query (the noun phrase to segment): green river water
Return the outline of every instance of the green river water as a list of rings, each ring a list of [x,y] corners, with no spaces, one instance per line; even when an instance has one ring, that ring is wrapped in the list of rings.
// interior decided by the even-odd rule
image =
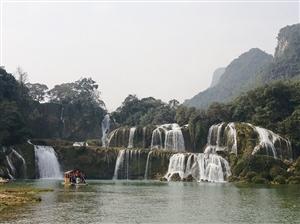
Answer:
[[[243,185],[237,185],[229,183],[198,183],[168,182],[140,181],[89,181],[89,186],[73,187],[64,187],[59,180],[38,180],[34,181],[18,181],[12,186],[32,186],[42,188],[53,188],[53,192],[41,193],[42,202],[6,210],[0,214],[0,223],[56,223],[300,223],[300,186],[296,185],[275,186]]]

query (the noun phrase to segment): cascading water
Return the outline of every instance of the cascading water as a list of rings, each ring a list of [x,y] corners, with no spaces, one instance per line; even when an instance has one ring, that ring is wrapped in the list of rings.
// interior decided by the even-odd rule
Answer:
[[[150,160],[151,156],[153,152],[154,151],[150,151],[147,156],[146,164],[144,178],[146,181],[148,178],[149,171],[151,167]]]
[[[120,179],[131,179],[136,177],[136,171],[133,169],[136,164],[138,169],[137,170],[139,176],[140,158],[140,156],[141,150],[124,149],[119,151],[116,162],[113,179],[115,180]]]
[[[199,181],[220,182],[224,182],[231,174],[229,163],[222,157],[216,154],[196,153],[188,153],[190,154],[182,153],[178,153],[171,156],[169,163],[168,171],[165,177],[169,182],[174,174],[178,174],[181,180],[187,178],[191,175],[195,180]]]
[[[226,129],[229,129],[227,133],[228,137],[228,139],[231,143],[232,144],[231,148],[231,152],[237,155],[238,151],[237,153],[237,132],[235,126],[236,125],[232,122],[227,125]]]
[[[59,163],[56,154],[52,146],[46,146],[34,145],[35,150],[36,164],[38,168],[39,174],[39,178],[49,178],[58,179],[62,178],[62,174],[61,172]]]
[[[134,136],[136,129],[136,127],[131,127],[130,130],[128,143],[128,147],[126,147],[130,149],[134,147]]]
[[[265,149],[266,154],[271,156],[276,159],[277,158],[283,159],[285,158],[292,159],[292,151],[290,142],[286,139],[271,131],[248,123],[240,123],[240,125],[249,126],[252,130],[258,134],[258,144],[254,148],[252,152],[253,155]],[[208,142],[207,146],[204,151],[206,153],[215,153],[219,151],[226,151],[230,153],[238,154],[238,149],[237,132],[235,123],[231,122],[226,125],[223,123],[212,125],[209,130],[208,137]]]
[[[178,152],[185,152],[185,148],[184,139],[181,129],[181,127],[177,124],[165,124],[158,127],[154,130],[152,134],[151,149],[161,149]],[[163,146],[162,133],[163,132],[165,136],[164,144]]]
[[[109,133],[107,137],[106,136],[107,140],[107,147],[110,147],[112,139],[113,139],[115,135],[119,132],[120,128],[119,128],[117,129],[116,129]]]
[[[23,174],[26,179],[27,176],[27,168],[25,159],[23,158],[21,154],[18,153],[15,149],[11,148],[12,152],[12,154],[16,155],[19,160],[21,160],[23,168]]]
[[[16,170],[11,160],[7,154],[6,159],[7,163],[11,172],[9,172],[9,174],[13,173],[11,174],[15,175],[16,171]],[[9,175],[11,176],[13,175],[11,175]]]
[[[156,128],[152,133],[151,144],[151,149],[161,149],[163,148],[162,139],[162,134],[160,128]]]
[[[101,124],[102,130],[102,145],[103,147],[107,147],[108,145],[108,141],[107,136],[109,132],[110,128],[110,118],[109,114],[107,114],[103,117],[105,118],[103,119]]]
[[[21,154],[19,154],[16,150],[11,147],[9,147],[10,150],[5,149],[7,152],[11,152],[5,156],[8,166],[9,169],[6,170],[10,170],[9,175],[10,176],[15,176],[18,172],[19,174],[21,169],[23,177],[26,178],[27,174],[27,168],[25,159],[23,158]],[[18,163],[16,164],[17,161],[21,161],[22,165],[22,167],[23,168],[14,165],[18,165]],[[15,168],[17,167],[17,169]]]
[[[219,151],[228,151],[229,153],[233,153],[237,155],[237,134],[234,123],[230,123],[226,125],[223,121],[222,123],[213,125],[210,127],[208,135],[207,146],[204,152],[207,153],[215,153]]]
[[[253,149],[252,155],[258,153],[261,149],[265,149],[268,156],[270,151],[272,154],[273,158],[277,159],[278,158],[283,159],[284,157],[283,155],[283,151],[287,151],[287,157],[292,160],[292,151],[290,142],[286,139],[285,139],[271,131],[266,129],[248,124],[250,126],[258,133],[259,137],[259,144],[255,146],[254,151]],[[276,142],[279,142],[279,147],[275,147]]]
[[[64,107],[65,106],[61,105],[61,109],[60,120],[62,125],[62,129],[60,130],[62,130],[61,135],[63,136],[65,128],[64,112]]]
[[[115,166],[114,174],[113,179],[118,179],[118,173],[120,169],[121,165],[122,166],[124,162],[125,149],[121,150],[120,150],[118,154]]]

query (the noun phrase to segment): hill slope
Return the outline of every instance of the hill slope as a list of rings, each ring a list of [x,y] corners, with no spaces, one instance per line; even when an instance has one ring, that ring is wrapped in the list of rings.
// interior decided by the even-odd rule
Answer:
[[[262,74],[262,80],[267,83],[274,80],[285,79],[300,79],[300,24],[294,24],[296,25],[286,26],[280,30],[277,38],[278,40],[278,44],[275,51],[274,58],[272,62],[265,70]]]
[[[222,75],[224,74],[226,68],[222,68],[224,67],[220,68],[219,68],[214,71],[211,84],[210,88],[211,87],[212,87],[218,84]]]
[[[254,82],[257,73],[258,73],[267,65],[272,61],[273,57],[270,55],[257,48],[254,48],[241,55],[236,59],[231,62],[226,68],[219,81],[216,85],[198,94],[189,100],[184,101],[184,105],[188,106],[192,106],[204,109],[214,102],[228,102],[241,94],[241,93],[250,89],[250,84]]]

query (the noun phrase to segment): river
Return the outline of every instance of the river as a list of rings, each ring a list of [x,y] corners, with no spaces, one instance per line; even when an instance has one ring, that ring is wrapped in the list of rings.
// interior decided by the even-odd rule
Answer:
[[[210,183],[159,182],[149,181],[89,181],[89,186],[73,187],[64,187],[59,180],[38,180],[34,181],[18,181],[12,186],[32,186],[42,188],[51,188],[55,191],[41,194],[42,199],[40,203],[28,205],[0,213],[0,223],[7,223],[92,223],[207,223],[300,223],[300,193],[299,186],[295,185],[274,186],[256,185],[237,185],[229,183],[218,184]]]

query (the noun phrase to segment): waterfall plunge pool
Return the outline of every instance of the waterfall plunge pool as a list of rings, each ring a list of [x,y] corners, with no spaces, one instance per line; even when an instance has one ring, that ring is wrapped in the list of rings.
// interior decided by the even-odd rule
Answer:
[[[272,186],[258,185],[237,185],[229,183],[166,182],[148,181],[111,181],[89,180],[89,185],[84,187],[72,187],[66,188],[61,185],[61,180],[37,180],[33,181],[16,181],[10,187],[27,186],[41,188],[51,188],[55,191],[41,194],[42,199],[40,203],[28,205],[0,212],[0,223],[146,223],[262,223],[300,223],[300,195],[299,186],[295,185]]]

